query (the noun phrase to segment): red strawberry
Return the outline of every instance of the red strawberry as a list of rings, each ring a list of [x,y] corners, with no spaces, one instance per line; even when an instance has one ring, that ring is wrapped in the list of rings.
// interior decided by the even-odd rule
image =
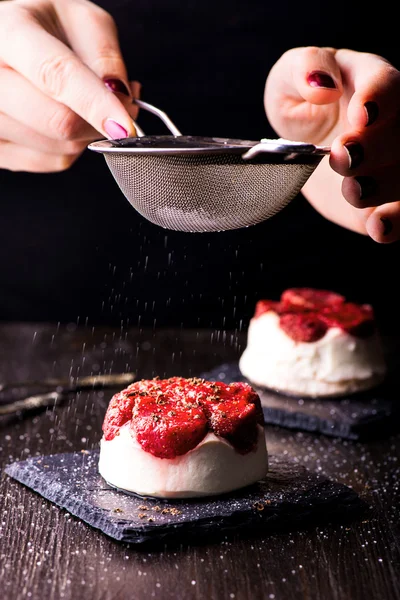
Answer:
[[[318,310],[327,307],[335,307],[339,306],[345,302],[345,298],[341,295],[327,290],[323,290],[308,288],[291,288],[284,291],[281,296],[282,309],[287,310],[299,310]]]
[[[336,308],[324,309],[320,315],[321,320],[329,327],[338,327],[355,336],[362,337],[366,337],[372,334],[375,328],[374,314],[371,306],[366,304],[362,305],[358,305],[354,303],[346,303]]]
[[[271,311],[278,312],[279,310],[279,303],[274,301],[262,299],[256,303],[254,318],[256,318],[267,312]]]
[[[111,399],[103,424],[105,440],[113,439],[122,425],[129,421],[137,440],[144,450],[160,458],[172,458],[184,454],[197,446],[210,430],[225,438],[240,452],[245,453],[252,450],[257,440],[257,423],[264,425],[264,419],[259,396],[249,384],[240,382],[229,384],[221,382],[211,382],[196,378],[187,379],[178,377],[161,380],[144,380],[134,383]]]
[[[266,312],[273,311],[280,316],[280,326],[290,338],[299,342],[313,342],[323,337],[327,329],[331,327],[338,327],[355,336],[364,337],[372,334],[375,329],[375,321],[372,307],[366,304],[362,305],[347,302],[344,296],[328,290],[308,288],[289,288],[282,293],[280,303],[264,299],[259,301],[256,305],[254,317],[257,317]]]
[[[171,400],[166,400],[161,411],[154,398],[148,396],[139,398],[134,411],[134,417],[131,423],[131,428],[135,433],[138,441],[144,450],[160,458],[172,458],[182,455],[196,447],[206,435],[208,427],[207,419],[202,408],[198,407],[187,407]]]
[[[220,399],[215,400],[212,396],[206,404],[206,411],[208,415],[211,430],[218,435],[226,439],[241,453],[246,453],[250,451],[254,448],[257,441],[257,424],[264,425],[264,419],[260,399],[250,385],[245,383],[232,383],[227,386],[218,382],[217,386],[220,386]]]
[[[118,432],[121,426],[128,422],[132,417],[132,411],[135,401],[135,397],[129,393],[130,389],[137,384],[133,384],[125,390],[114,395],[111,400],[107,409],[103,423],[103,427],[102,427],[106,440],[112,440]]]
[[[328,326],[319,318],[319,314],[315,312],[307,312],[303,313],[288,313],[281,315],[279,323],[282,330],[292,339],[297,342],[314,342],[322,338],[326,333]]]

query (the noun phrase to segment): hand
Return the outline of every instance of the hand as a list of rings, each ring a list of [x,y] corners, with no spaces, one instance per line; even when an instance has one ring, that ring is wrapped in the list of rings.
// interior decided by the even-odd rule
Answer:
[[[132,97],[138,96],[140,86],[137,82],[129,83],[125,65],[120,51],[115,24],[107,12],[87,0],[14,0],[0,2],[0,134],[0,168],[16,171],[53,172],[67,169],[84,150],[89,142],[102,137],[119,138],[136,135],[133,119],[137,114],[137,108],[132,103]]]
[[[280,137],[323,145],[331,146],[330,156],[324,158],[302,190],[305,196],[318,211],[330,220],[360,233],[369,234],[376,242],[387,243],[400,239],[400,124],[399,117],[400,73],[381,56],[344,49],[305,47],[288,50],[276,63],[268,76],[265,89],[264,104],[269,122]]]

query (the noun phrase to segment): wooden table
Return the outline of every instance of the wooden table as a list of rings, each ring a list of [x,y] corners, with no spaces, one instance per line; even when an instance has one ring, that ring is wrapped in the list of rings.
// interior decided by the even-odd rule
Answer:
[[[186,547],[165,548],[151,552],[115,542],[0,472],[0,597],[5,600],[25,599],[118,600],[133,599],[290,600],[392,600],[400,598],[400,479],[400,435],[365,444],[268,427],[266,433],[270,453],[287,455],[352,487],[373,506],[374,512],[365,519],[349,524],[322,525],[290,533],[274,534],[255,539],[233,538]],[[85,374],[136,370],[141,377],[181,375],[194,376],[223,362],[237,359],[245,342],[242,336],[208,331],[119,331],[71,325],[4,324],[0,326],[0,381],[55,375],[76,377]],[[64,405],[16,418],[3,418],[0,424],[0,466],[35,455],[95,448],[99,441],[103,416],[113,390],[75,395]]]

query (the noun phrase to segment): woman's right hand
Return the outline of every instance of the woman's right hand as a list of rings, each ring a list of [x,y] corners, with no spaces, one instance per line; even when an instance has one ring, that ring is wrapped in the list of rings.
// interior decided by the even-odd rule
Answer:
[[[398,150],[400,142],[399,113],[400,71],[379,55],[352,50],[310,46],[291,49],[284,53],[271,69],[266,82],[264,101],[269,122],[278,135],[287,139],[304,141],[323,146],[331,146],[330,151],[303,187],[302,192],[312,205],[325,217],[342,226],[370,237],[380,243],[391,243],[400,240],[400,156]]]
[[[131,98],[138,97],[140,86],[137,82],[129,83],[126,69],[121,53],[115,24],[111,16],[101,8],[87,0],[11,0],[0,2],[0,133],[0,168],[14,171],[53,172],[65,170],[81,155],[89,142],[102,137],[121,138],[136,135],[134,120],[138,111]]]

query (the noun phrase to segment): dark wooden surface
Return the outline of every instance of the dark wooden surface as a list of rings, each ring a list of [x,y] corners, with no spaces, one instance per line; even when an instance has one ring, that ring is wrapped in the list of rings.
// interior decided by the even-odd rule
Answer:
[[[134,599],[289,600],[390,600],[400,598],[400,436],[394,435],[368,443],[354,442],[270,427],[265,430],[270,453],[287,456],[352,487],[373,507],[372,513],[357,521],[345,524],[337,523],[255,538],[235,538],[174,547],[163,547],[155,551],[141,550],[113,541],[6,476],[2,467],[10,462],[41,454],[96,448],[100,439],[102,421],[112,390],[74,395],[65,405],[16,418],[2,418],[0,424],[0,599],[11,600],[22,598],[88,600]],[[76,377],[85,374],[137,370],[141,377],[178,375],[191,376],[237,358],[243,347],[243,338],[206,331],[114,331],[84,326],[28,325],[6,324],[0,326],[0,381],[55,375]]]

